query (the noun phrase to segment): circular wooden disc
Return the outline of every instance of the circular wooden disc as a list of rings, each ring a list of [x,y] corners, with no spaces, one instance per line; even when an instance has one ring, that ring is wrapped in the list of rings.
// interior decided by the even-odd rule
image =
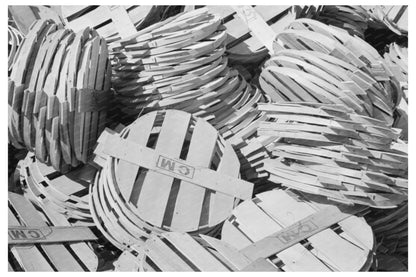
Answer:
[[[351,216],[326,229],[268,258],[278,267],[285,271],[352,271],[367,270],[371,264],[369,261],[374,244],[373,234],[371,228],[364,219],[356,216]],[[272,190],[257,195],[254,199],[245,201],[235,208],[232,215],[224,224],[222,232],[222,239],[238,249],[242,249],[280,230],[285,228],[322,209],[332,204],[328,201],[318,196],[311,196],[305,197],[288,190]]]
[[[118,228],[122,228],[124,233],[130,234],[135,233],[139,235],[135,239],[137,244],[148,237],[150,231],[161,232],[167,230],[204,233],[213,232],[218,226],[230,213],[238,200],[234,196],[209,189],[198,184],[193,178],[195,171],[208,168],[212,173],[229,177],[238,178],[240,165],[237,157],[231,145],[225,142],[215,129],[203,119],[196,118],[185,112],[173,110],[153,112],[141,117],[121,132],[121,137],[133,143],[153,149],[159,158],[155,169],[151,170],[126,161],[108,157],[107,164],[101,172],[95,188],[94,204],[98,217],[107,218],[108,222],[101,225],[121,244],[130,245],[132,236],[126,235],[127,240],[114,231]],[[185,177],[175,178],[165,172],[174,172]],[[112,231],[107,225],[117,225]],[[181,164],[175,161],[171,159],[181,159]]]

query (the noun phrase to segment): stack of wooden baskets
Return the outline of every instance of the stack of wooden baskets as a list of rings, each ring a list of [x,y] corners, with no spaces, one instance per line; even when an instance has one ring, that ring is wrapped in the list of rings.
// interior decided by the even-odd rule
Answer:
[[[18,51],[9,81],[9,140],[16,148],[24,148],[35,153],[38,161],[50,163],[57,171],[68,171],[71,167],[75,167],[81,163],[86,163],[88,158],[91,154],[97,137],[102,131],[106,122],[106,109],[110,100],[110,79],[111,69],[108,57],[107,45],[102,37],[98,36],[97,32],[89,28],[76,33],[57,24],[50,20],[40,20],[33,24],[30,31],[23,41]]]
[[[383,52],[368,43],[368,31],[376,19],[364,7],[344,6],[295,7],[239,6],[173,6],[79,6],[61,8],[64,24],[76,29],[76,33],[49,19],[35,22],[21,42],[15,30],[9,27],[9,141],[14,147],[30,151],[18,164],[8,194],[9,234],[9,271],[279,271],[335,271],[402,270],[407,267],[408,237],[408,174],[407,125],[408,93],[407,44],[385,42],[378,37],[375,45],[387,47]],[[385,23],[398,22],[405,9],[399,9],[394,19],[383,19]],[[108,115],[110,108],[113,122],[109,123]],[[250,83],[242,76],[250,73]],[[240,68],[232,68],[229,59]],[[401,28],[400,37],[408,35]],[[117,101],[112,102],[113,90]]]
[[[381,121],[356,114],[340,105],[290,104],[271,104],[259,108],[267,112],[268,120],[260,124],[258,134],[274,137],[274,142],[267,147],[272,153],[272,158],[264,162],[264,168],[270,175],[270,180],[301,191],[325,196],[331,199],[350,204],[359,204],[378,207],[394,207],[407,199],[407,177],[408,173],[407,152],[395,148],[399,134],[398,130],[392,129]]]
[[[204,8],[177,15],[159,23],[150,26],[129,37],[111,45],[111,49],[113,57],[113,85],[117,93],[117,98],[121,104],[123,113],[136,116],[140,114],[159,109],[177,109],[185,111],[206,119],[216,127],[222,128],[228,124],[230,128],[241,122],[241,116],[252,108],[262,97],[260,91],[249,85],[237,71],[227,67],[228,59],[224,56],[227,33],[221,25],[220,17],[210,13]],[[238,111],[238,115],[233,115]]]

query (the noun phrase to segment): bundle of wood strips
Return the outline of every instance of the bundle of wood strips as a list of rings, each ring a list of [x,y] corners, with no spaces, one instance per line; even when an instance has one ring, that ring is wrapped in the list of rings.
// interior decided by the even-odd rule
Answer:
[[[96,172],[95,168],[89,165],[84,165],[71,171],[67,174],[63,174],[53,168],[37,161],[33,153],[29,153],[24,160],[21,161],[19,166],[20,170],[20,177],[26,196],[35,202],[45,210],[51,210],[61,214],[74,225],[84,225],[93,226],[94,224],[91,215],[89,205],[89,187],[93,180]]]
[[[212,15],[204,8],[175,16],[147,28],[130,37],[111,45],[113,57],[113,84],[124,114],[136,116],[141,113],[164,108],[183,110],[208,120],[215,126],[224,127],[230,119],[231,114],[237,110],[244,110],[246,106],[258,102],[261,97],[261,93],[249,85],[236,70],[230,69],[227,65],[228,61],[224,54],[227,35],[220,23],[220,17]]]
[[[264,162],[264,168],[270,173],[269,180],[299,190],[314,194],[322,195],[332,199],[351,204],[355,203],[377,207],[394,207],[407,199],[407,188],[408,162],[407,151],[400,149],[402,145],[407,149],[407,145],[399,141],[400,130],[388,127],[384,122],[356,114],[343,106],[338,105],[310,104],[276,104],[262,105],[260,109],[267,112],[268,119],[260,124],[257,134],[273,137],[277,139],[267,147],[274,157]]]
[[[97,35],[96,31],[88,28],[76,34],[70,30],[64,29],[50,20],[40,20],[33,24],[29,33],[25,38],[18,51],[9,81],[9,139],[15,147],[24,148],[34,152],[39,161],[49,163],[58,171],[66,171],[82,162],[85,163],[92,152],[93,147],[98,136],[102,131],[106,122],[106,109],[110,100],[110,78],[111,68],[108,59],[107,47],[104,39]]]
[[[315,20],[307,19],[299,19],[292,22],[285,31],[278,34],[274,43],[276,53],[280,50],[288,49],[309,50],[325,53],[338,58],[354,66],[363,71],[372,77],[384,87],[387,93],[386,97],[388,101],[387,103],[392,111],[398,104],[401,97],[401,92],[397,81],[381,56],[373,47],[358,37],[352,36],[346,31],[336,27],[330,26]]]
[[[393,123],[393,115],[391,99],[387,90],[381,85],[370,75],[354,66],[328,54],[307,50],[290,50],[281,50],[264,64],[264,68],[259,78],[259,82],[263,90],[276,102],[313,102],[329,104],[342,104],[353,109],[356,113],[386,121],[389,125]]]

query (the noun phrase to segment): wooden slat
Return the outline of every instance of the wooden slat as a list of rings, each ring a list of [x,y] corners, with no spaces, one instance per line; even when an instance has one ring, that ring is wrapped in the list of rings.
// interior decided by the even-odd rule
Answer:
[[[8,230],[9,236],[9,244],[48,243],[66,242],[79,241],[83,241],[96,240],[97,238],[91,231],[89,228],[83,227],[55,227],[39,228],[16,226],[9,226]]]
[[[153,172],[148,172],[142,186],[141,193],[138,200],[137,205],[143,219],[157,226],[161,226],[162,224],[173,180],[172,177]],[[185,113],[179,113],[168,110],[165,115],[164,119],[158,139],[155,150],[160,151],[176,158],[180,155],[187,131],[189,127],[190,115]],[[154,205],[155,198],[159,200],[158,205]]]
[[[159,239],[158,238],[148,239],[145,246],[148,251],[147,256],[163,271],[183,271],[181,272],[190,271],[194,270],[183,260],[174,252]]]
[[[201,271],[228,271],[228,268],[224,266],[221,262],[217,260],[205,249],[187,234],[184,234],[171,232],[164,235],[167,239]]]
[[[18,246],[16,245],[11,248],[11,251],[16,258],[22,268],[27,271],[54,271],[47,261],[42,255],[40,251],[36,247]],[[8,213],[8,225],[20,225],[14,214],[12,214],[9,208]]]
[[[42,248],[46,253],[48,257],[52,262],[57,269],[57,270],[70,271],[81,271],[82,268],[71,254],[67,251],[63,245],[55,245],[41,245]],[[21,196],[16,195],[18,194],[9,193],[9,200],[17,211],[19,215],[24,221],[26,225],[31,226],[48,226],[43,220],[37,213],[37,212],[31,204]]]
[[[257,13],[255,9],[250,6],[233,6],[237,13],[243,20],[248,26],[252,32],[254,36],[256,36],[271,53],[273,53],[273,46],[272,46],[275,34],[273,30],[266,23],[264,19]]]
[[[218,222],[220,222],[230,214],[234,206],[233,199],[228,195],[223,194],[217,191],[215,194],[211,196],[210,203],[211,210],[209,214],[209,224],[214,225]],[[240,165],[238,160],[235,155],[234,151],[231,145],[227,143],[225,146],[224,153],[217,170],[220,174],[224,172],[225,175],[233,176],[237,176],[240,169]]]
[[[175,215],[172,219],[172,228],[179,230],[193,230],[197,229],[199,225],[203,201],[206,193],[209,193],[205,189],[190,183],[186,182],[183,180],[180,185],[175,207]],[[198,119],[194,128],[187,156],[186,161],[197,167],[209,167],[213,153],[218,134],[215,129],[211,127],[208,123],[202,120]]]
[[[212,247],[224,258],[229,262],[237,269],[241,269],[245,267],[246,265],[250,263],[250,262],[246,257],[242,255],[229,245],[218,240],[208,236],[200,235],[201,239],[202,238]]]

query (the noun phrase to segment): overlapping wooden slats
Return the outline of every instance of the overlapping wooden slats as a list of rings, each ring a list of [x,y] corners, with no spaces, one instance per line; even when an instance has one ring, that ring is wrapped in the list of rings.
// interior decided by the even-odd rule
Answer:
[[[229,219],[225,222],[222,233],[222,240],[229,243],[250,257],[256,256],[255,251],[261,252],[266,249],[252,247],[254,243],[259,243],[263,240],[277,240],[288,241],[294,240],[295,244],[281,251],[273,252],[273,248],[268,245],[272,254],[266,257],[279,269],[285,271],[350,271],[369,270],[371,263],[374,240],[371,228],[363,219],[348,213],[346,218],[328,226],[322,226],[318,225],[320,221],[315,221],[311,218],[306,221],[300,221],[316,213],[322,212],[327,207],[333,208],[333,204],[322,198],[302,196],[287,190],[278,189],[258,194],[254,199],[245,201],[235,208]],[[299,239],[304,235],[308,237],[305,239]],[[315,234],[308,236],[309,231]],[[292,228],[288,226],[298,226],[298,228]],[[276,234],[282,234],[275,239]],[[315,228],[320,231],[312,232]]]
[[[273,101],[282,102],[312,102],[342,104],[353,109],[356,113],[384,120],[389,124],[393,124],[393,111],[387,90],[382,86],[370,75],[357,68],[346,63],[342,60],[324,53],[317,52],[310,50],[280,50],[276,55],[269,59],[265,64],[259,80],[262,89],[271,97]]]
[[[39,243],[28,245],[9,245],[12,254],[19,265],[25,271],[96,271],[98,266],[98,259],[91,246],[84,242],[72,242],[68,243],[49,243],[47,244]],[[26,198],[21,195],[9,192],[8,198],[9,200],[9,226],[25,226],[36,230],[31,233],[30,231],[26,234],[20,231],[19,236],[33,236],[38,237],[41,233],[35,228],[51,226],[70,226],[70,223],[64,219],[63,215],[52,217],[53,209],[44,209],[43,213],[38,211]]]
[[[408,171],[407,152],[394,149],[391,145],[403,143],[398,141],[400,130],[390,128],[381,121],[356,114],[351,110],[340,105],[336,106],[304,103],[300,104],[272,104],[260,106],[260,110],[267,111],[268,120],[260,123],[258,134],[276,138],[268,147],[274,157],[264,162],[264,168],[270,173],[269,180],[305,192],[321,195],[347,203],[355,203],[378,207],[395,207],[407,198],[407,177]]]
[[[283,49],[312,50],[319,52],[325,53],[338,58],[360,69],[368,74],[372,77],[384,87],[387,94],[385,96],[387,100],[386,104],[393,110],[400,101],[401,95],[397,82],[392,73],[388,68],[379,53],[370,45],[360,38],[351,36],[344,30],[324,24],[315,20],[307,19],[299,19],[294,21],[289,25],[288,29],[279,34],[276,38],[275,44],[276,52]]]
[[[226,137],[230,137],[250,123],[253,119],[257,118],[259,113],[256,109],[256,103],[264,100],[262,93],[247,83],[237,70],[228,67],[228,60],[224,55],[227,35],[224,28],[220,26],[220,17],[210,13],[206,7],[178,15],[144,29],[136,34],[119,42],[112,44],[113,64],[113,84],[117,93],[122,112],[127,115],[134,116],[154,110],[170,108],[186,111],[207,120]],[[245,113],[249,113],[250,120],[243,117]]]
[[[106,43],[94,30],[88,28],[76,34],[69,30],[65,29],[51,21],[36,21],[25,38],[16,57],[14,66],[9,81],[9,139],[14,146],[20,148],[25,148],[35,153],[38,160],[52,165],[56,170],[64,172],[77,165],[81,162],[86,163],[91,153],[96,139],[103,129],[106,122],[106,111],[110,98],[110,66]]]
[[[46,204],[57,212],[64,215],[67,219],[78,225],[87,225],[94,226],[89,207],[89,186],[93,181],[96,169],[88,165],[82,166],[64,175],[57,171],[51,167],[37,161],[33,154],[29,153],[25,159],[20,163],[20,177],[24,183],[24,188],[28,195],[41,206]]]
[[[166,230],[185,232],[204,233],[214,232],[238,200],[251,197],[252,184],[238,179],[239,167],[238,159],[230,145],[223,140],[215,129],[202,119],[198,119],[185,112],[170,110],[166,111],[152,112],[141,117],[122,131],[119,136],[106,134],[100,140],[96,153],[107,159],[103,168],[97,176],[92,194],[91,208],[95,222],[118,248],[125,249],[134,244],[141,244],[148,238],[151,231],[160,233]]]
[[[88,27],[92,27],[93,28],[110,43],[129,36],[135,33],[135,32],[161,20],[166,8],[165,6],[154,6],[150,5],[132,6],[106,5],[101,6],[62,6],[61,9],[62,14],[67,25],[76,32],[80,31]]]
[[[133,245],[133,249],[139,253],[135,255],[124,252],[120,261],[117,261],[117,271],[136,271],[151,272],[155,271],[170,272],[202,271],[217,272],[242,271],[253,262],[246,257],[235,248],[224,242],[211,237],[202,235],[193,237],[185,233],[170,232],[164,233],[159,236],[154,235],[148,239],[144,245],[139,247]],[[264,265],[257,270],[265,270]],[[270,270],[270,266],[265,268]],[[135,265],[132,268],[131,264]]]

